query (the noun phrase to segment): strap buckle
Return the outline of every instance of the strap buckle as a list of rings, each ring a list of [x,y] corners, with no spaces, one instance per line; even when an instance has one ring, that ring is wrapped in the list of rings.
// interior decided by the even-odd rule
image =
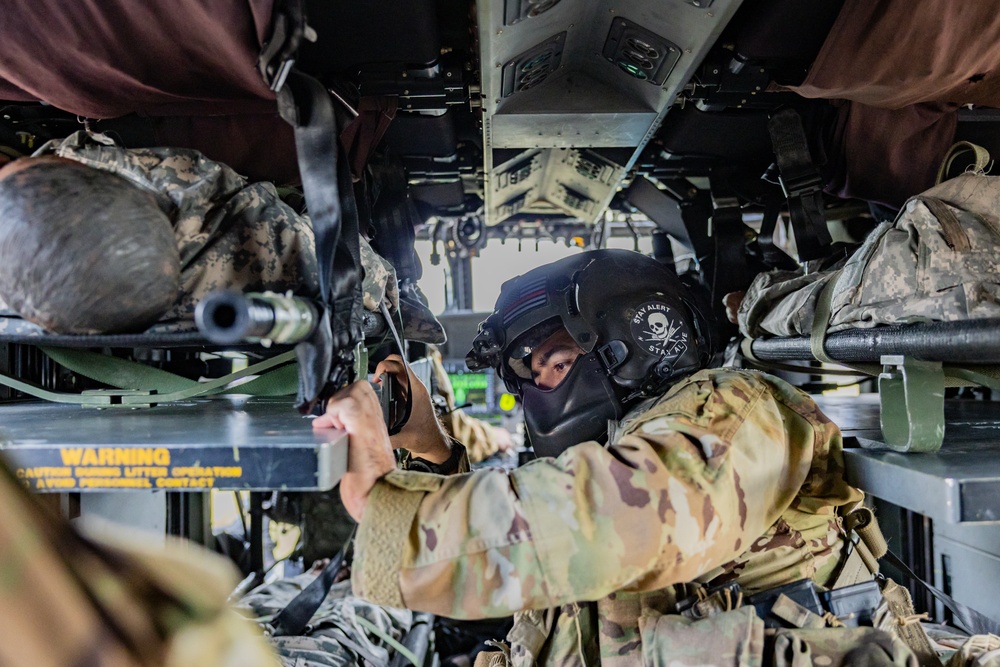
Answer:
[[[257,67],[263,79],[272,91],[277,92],[282,88],[295,63],[295,55],[303,38],[311,42],[316,42],[317,32],[307,25],[302,0],[286,0],[273,15],[273,28],[270,37],[264,45],[258,58]]]
[[[788,175],[780,174],[778,179],[786,198],[790,199],[813,195],[822,190],[823,181],[818,172],[814,170],[809,170],[798,174]]]

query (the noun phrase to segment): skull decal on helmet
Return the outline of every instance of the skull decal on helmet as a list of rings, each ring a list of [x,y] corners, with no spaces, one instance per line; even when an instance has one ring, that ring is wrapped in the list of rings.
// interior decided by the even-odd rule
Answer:
[[[648,302],[639,307],[631,321],[631,333],[638,344],[648,353],[669,359],[677,358],[687,350],[689,341],[689,332],[682,319],[675,314],[669,306],[661,302]]]

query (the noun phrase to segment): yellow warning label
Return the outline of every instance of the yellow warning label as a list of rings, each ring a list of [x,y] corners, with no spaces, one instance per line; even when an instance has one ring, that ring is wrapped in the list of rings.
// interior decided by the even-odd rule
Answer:
[[[16,468],[16,475],[29,487],[37,490],[158,489],[210,489],[221,479],[232,481],[243,477],[243,466],[223,465],[171,465],[171,452],[166,448],[139,447],[129,448],[68,447],[58,449],[58,461],[63,464]]]
[[[81,466],[119,466],[123,465],[134,466],[165,466],[170,464],[170,451],[165,448],[60,448],[60,455],[64,465]]]

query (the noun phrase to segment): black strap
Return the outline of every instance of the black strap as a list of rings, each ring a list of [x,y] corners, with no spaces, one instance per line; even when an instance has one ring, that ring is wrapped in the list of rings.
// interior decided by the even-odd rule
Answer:
[[[803,261],[825,257],[832,242],[832,238],[826,225],[822,187],[823,181],[810,153],[808,143],[800,116],[794,109],[786,108],[774,114],[767,124],[780,174],[780,182],[787,198],[789,212],[799,258]]]
[[[410,373],[410,366],[406,359],[406,352],[392,316],[389,311],[384,299],[380,305],[383,314],[397,346],[404,365],[408,378],[408,385],[406,399],[403,412],[398,421],[393,424],[387,424],[389,436],[398,434],[408,421],[412,411],[412,399],[413,391],[412,382],[415,376]]]
[[[958,602],[948,595],[926,582],[912,571],[903,561],[889,550],[883,557],[912,581],[919,584],[953,613],[956,624],[966,631],[972,634],[1000,634],[1000,623],[963,604]]]
[[[372,243],[373,248],[393,265],[401,285],[419,280],[423,272],[414,249],[415,229],[422,221],[417,213],[413,202],[408,195],[407,177],[402,161],[395,157],[388,157],[380,163],[371,165],[372,180],[377,196],[372,207],[372,223],[375,233]]]
[[[438,474],[443,475],[451,475],[457,473],[465,451],[465,447],[454,438],[450,438],[451,442],[450,454],[448,459],[440,463],[433,463],[420,457],[411,456],[405,460],[405,469],[414,471]]]
[[[793,259],[777,246],[773,238],[777,227],[777,222],[781,212],[783,200],[780,194],[776,192],[767,196],[760,231],[757,236],[757,245],[761,253],[764,263],[773,268],[792,270],[798,266]]]
[[[315,335],[298,348],[301,373],[298,405],[300,410],[308,412],[317,401],[351,380],[352,356],[356,344],[363,339],[360,248],[357,209],[354,199],[349,166],[338,158],[339,145],[332,104],[328,92],[319,81],[293,69],[288,74],[284,85],[277,93],[279,111],[284,119],[293,126],[300,174],[315,236],[321,298],[326,310]]]
[[[273,636],[293,636],[301,634],[328,594],[352,544],[357,527],[355,526],[340,550],[328,563],[320,574],[281,611],[268,623],[268,632]]]

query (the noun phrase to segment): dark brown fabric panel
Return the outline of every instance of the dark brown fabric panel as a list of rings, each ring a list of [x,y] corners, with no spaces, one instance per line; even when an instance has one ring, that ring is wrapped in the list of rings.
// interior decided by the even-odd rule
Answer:
[[[236,116],[180,117],[153,118],[155,139],[151,146],[172,146],[199,150],[211,159],[228,165],[252,182],[269,181],[280,185],[299,184],[296,146],[292,127],[275,113],[267,114],[245,114]]]
[[[7,0],[0,15],[0,99],[16,101],[45,101],[61,109],[92,118],[111,118],[134,112],[149,115],[201,115],[275,112],[274,94],[265,86],[255,66],[263,35],[267,35],[274,0],[245,0],[239,3],[222,0],[72,0]]]
[[[832,156],[834,178],[826,190],[845,198],[851,197],[874,201],[897,209],[909,198],[933,186],[938,168],[954,140],[957,121],[955,109],[952,105],[933,103],[913,105],[898,110],[878,108],[855,102],[846,102],[841,105],[833,144],[837,147]]]
[[[803,84],[791,88],[806,98],[843,98],[873,106],[895,109],[922,102],[943,102],[1000,106],[1000,0],[847,0]]]

